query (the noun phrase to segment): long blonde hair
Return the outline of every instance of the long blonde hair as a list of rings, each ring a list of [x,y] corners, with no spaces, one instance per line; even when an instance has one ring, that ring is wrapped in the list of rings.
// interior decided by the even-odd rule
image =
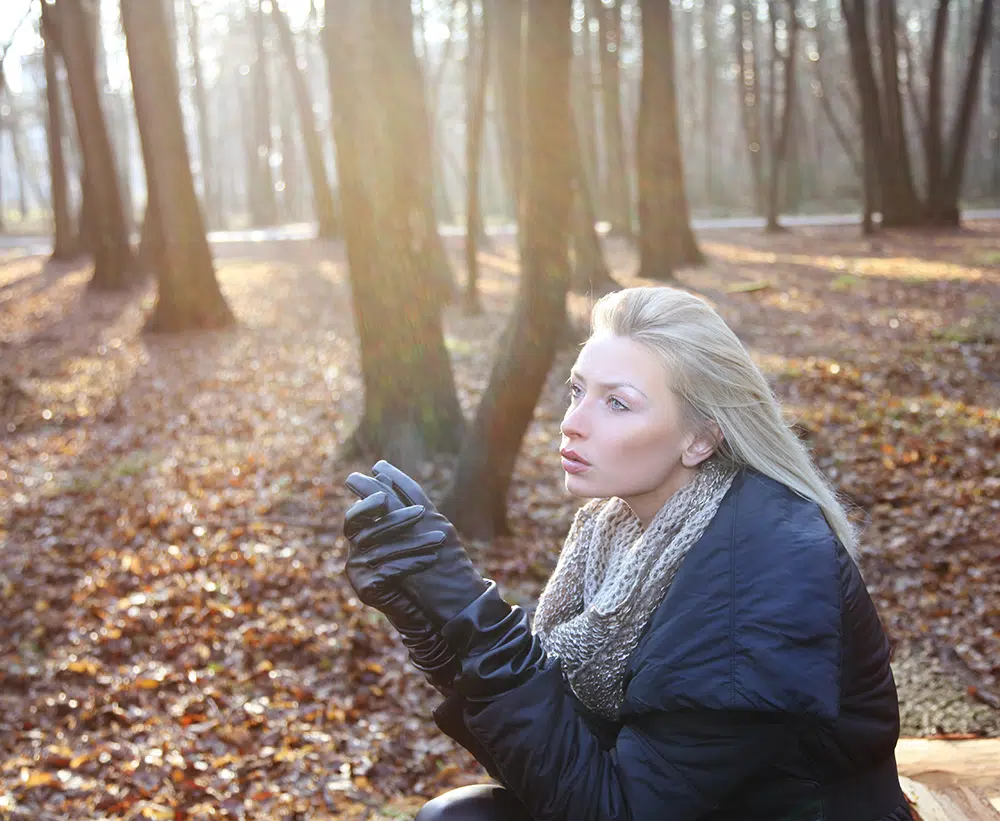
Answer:
[[[724,435],[715,455],[738,467],[751,467],[817,504],[838,538],[851,555],[856,557],[857,535],[831,485],[814,464],[805,445],[795,435],[783,418],[778,400],[745,347],[716,311],[704,300],[682,290],[661,286],[628,288],[602,297],[594,306],[591,318],[591,334],[605,332],[632,339],[661,357],[670,376],[672,389],[681,399],[690,422],[696,426],[714,422]]]

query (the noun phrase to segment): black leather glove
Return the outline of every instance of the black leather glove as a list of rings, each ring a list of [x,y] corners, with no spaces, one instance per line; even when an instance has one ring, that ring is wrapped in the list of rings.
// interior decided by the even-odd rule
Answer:
[[[430,684],[443,693],[448,693],[458,666],[457,658],[419,607],[390,581],[396,569],[391,563],[372,567],[362,554],[377,540],[400,529],[424,513],[420,506],[405,507],[394,495],[382,489],[375,480],[363,476],[351,490],[369,493],[352,507],[345,516],[344,533],[351,545],[345,570],[350,583],[361,601],[381,611],[399,633],[413,665],[425,675]],[[423,561],[430,565],[433,558],[428,556]]]
[[[418,605],[432,624],[439,627],[454,617],[486,590],[488,584],[476,570],[462,546],[454,526],[436,508],[416,481],[387,462],[379,461],[373,468],[378,488],[372,488],[372,478],[354,472],[347,478],[347,486],[360,497],[367,490],[374,493],[389,492],[401,507],[386,515],[386,521],[366,530],[365,547],[357,556],[357,561],[366,565],[368,573],[383,586],[395,584],[411,600]],[[421,516],[403,515],[399,511],[422,507]]]
[[[389,514],[364,538],[366,560],[388,584],[394,582],[425,611],[430,620],[441,627],[441,635],[460,660],[460,671],[453,680],[456,693],[472,702],[489,702],[523,684],[556,662],[548,658],[538,638],[532,634],[526,613],[519,607],[513,607],[501,598],[496,584],[479,576],[462,547],[453,525],[435,508],[417,482],[385,461],[378,462],[373,468],[379,488],[373,488],[370,477],[352,473],[347,484],[357,493],[365,487],[379,496],[387,489],[394,497],[396,514]],[[424,514],[416,518],[401,512],[421,507]],[[427,564],[429,553],[437,560]]]

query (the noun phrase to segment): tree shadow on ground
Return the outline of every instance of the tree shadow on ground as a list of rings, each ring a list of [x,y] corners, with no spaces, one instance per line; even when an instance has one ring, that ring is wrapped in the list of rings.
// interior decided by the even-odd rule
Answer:
[[[51,258],[39,255],[32,257],[19,257],[0,263],[0,299],[25,298],[54,285],[62,278],[78,270],[81,264],[80,260],[52,260]],[[33,267],[35,271],[25,274],[18,273],[27,266]]]

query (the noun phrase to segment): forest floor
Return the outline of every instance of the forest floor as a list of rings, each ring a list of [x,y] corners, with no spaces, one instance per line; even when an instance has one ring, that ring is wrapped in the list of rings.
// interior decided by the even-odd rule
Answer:
[[[168,338],[139,333],[153,291],[103,297],[86,292],[87,266],[0,256],[0,818],[407,818],[422,801],[450,787],[485,779],[472,757],[437,732],[429,716],[438,696],[411,668],[380,616],[356,603],[343,576],[343,477],[370,461],[345,463],[336,454],[360,414],[363,398],[342,247],[339,243],[289,242],[216,247],[220,283],[241,324],[232,331]],[[1000,351],[1000,223],[976,223],[966,230],[940,234],[890,233],[864,241],[853,228],[804,229],[772,237],[753,231],[704,232],[707,266],[680,272],[679,283],[707,296],[751,348],[798,429],[864,524],[860,563],[893,644],[904,736],[1000,736]],[[469,547],[484,573],[498,580],[508,598],[531,607],[552,567],[577,504],[562,488],[557,452],[566,376],[576,347],[562,350],[521,451],[509,504],[515,536]],[[462,404],[471,414],[515,293],[517,269],[510,246],[482,253],[484,314],[475,318],[449,307],[445,324]],[[621,283],[634,283],[635,256],[618,241],[608,241],[608,257]],[[434,496],[446,486],[450,466],[442,460],[417,475]],[[572,318],[583,334],[589,301],[571,296]]]

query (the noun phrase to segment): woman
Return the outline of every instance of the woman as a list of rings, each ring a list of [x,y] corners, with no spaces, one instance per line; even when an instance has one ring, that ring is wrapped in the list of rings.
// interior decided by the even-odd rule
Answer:
[[[472,752],[500,785],[457,789],[425,804],[416,821],[489,821],[639,819],[902,821],[911,817],[899,784],[893,752],[899,731],[898,706],[885,635],[854,560],[855,535],[834,494],[786,423],[767,383],[736,336],[704,301],[676,289],[632,288],[604,297],[593,308],[592,332],[572,371],[560,453],[569,493],[592,499],[579,511],[535,613],[533,630],[521,608],[509,606],[471,564],[454,530],[414,481],[383,461],[375,466],[375,478],[353,473],[346,484],[362,499],[347,512],[348,576],[361,600],[384,611],[403,636],[412,660],[447,697],[433,714],[439,727]]]

